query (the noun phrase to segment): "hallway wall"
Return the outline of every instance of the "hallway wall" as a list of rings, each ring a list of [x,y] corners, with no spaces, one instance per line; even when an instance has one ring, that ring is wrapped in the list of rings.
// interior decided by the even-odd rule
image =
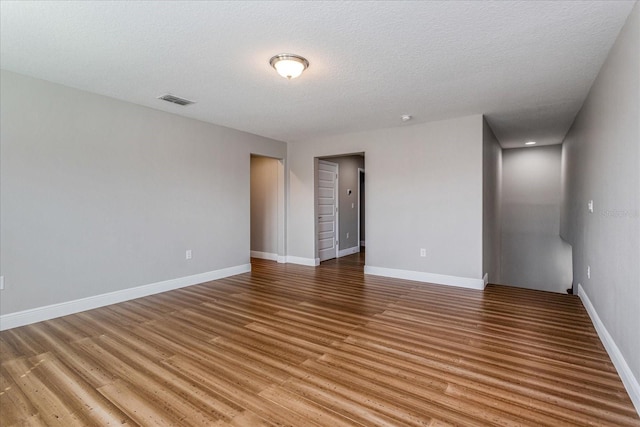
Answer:
[[[483,233],[483,272],[487,277],[488,283],[501,283],[501,230],[502,226],[501,209],[502,185],[502,149],[498,142],[496,137],[486,120],[483,118],[483,219],[482,223]]]
[[[574,247],[574,283],[584,296],[588,296],[604,327],[619,349],[618,355],[628,363],[627,384],[635,383],[635,392],[629,393],[640,411],[640,336],[640,298],[640,52],[640,5],[637,2],[593,85],[564,142],[565,177],[564,190],[567,196],[562,215],[561,233]],[[590,213],[587,208],[588,200],[594,200],[594,212]],[[591,266],[591,278],[587,274],[587,266]]]
[[[502,202],[501,283],[519,287],[564,293],[571,285],[572,278],[571,265],[571,247],[559,237],[559,231],[561,198],[561,145],[548,146],[510,149],[503,151],[502,184]]]

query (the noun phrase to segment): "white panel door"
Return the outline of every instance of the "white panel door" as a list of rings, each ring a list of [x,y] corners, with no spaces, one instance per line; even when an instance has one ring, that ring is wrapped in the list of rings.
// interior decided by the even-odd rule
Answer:
[[[338,165],[327,161],[319,160],[318,165],[318,183],[317,204],[318,208],[317,229],[317,245],[320,262],[337,257],[337,221],[338,203],[337,199],[338,169]]]

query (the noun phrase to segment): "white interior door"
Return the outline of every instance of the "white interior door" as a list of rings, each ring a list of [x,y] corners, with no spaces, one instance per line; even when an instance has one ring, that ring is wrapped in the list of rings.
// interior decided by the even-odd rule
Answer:
[[[318,254],[320,261],[336,258],[338,249],[337,243],[338,229],[338,196],[337,192],[338,186],[338,164],[320,160],[318,162],[318,183],[317,204],[318,208],[317,213],[318,217],[317,230],[317,240]]]

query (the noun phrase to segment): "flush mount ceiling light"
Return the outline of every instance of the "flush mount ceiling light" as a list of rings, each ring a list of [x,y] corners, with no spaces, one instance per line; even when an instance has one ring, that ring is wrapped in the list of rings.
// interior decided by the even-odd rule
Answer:
[[[305,69],[309,67],[309,61],[299,55],[291,54],[279,54],[272,57],[269,62],[272,67],[283,77],[288,79],[292,79],[300,76]]]
[[[530,142],[526,142],[525,145],[530,145],[528,146],[534,145],[537,143],[534,141],[528,141]]]
[[[402,121],[405,122],[406,122],[412,119],[412,116],[410,115],[402,115],[401,118]]]

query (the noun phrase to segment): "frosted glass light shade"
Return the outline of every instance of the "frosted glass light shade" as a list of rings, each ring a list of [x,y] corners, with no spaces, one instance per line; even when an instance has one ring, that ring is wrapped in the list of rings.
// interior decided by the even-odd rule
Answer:
[[[283,77],[290,79],[299,77],[305,69],[309,67],[309,62],[304,58],[300,56],[291,54],[280,54],[270,58],[270,63],[275,70]]]

